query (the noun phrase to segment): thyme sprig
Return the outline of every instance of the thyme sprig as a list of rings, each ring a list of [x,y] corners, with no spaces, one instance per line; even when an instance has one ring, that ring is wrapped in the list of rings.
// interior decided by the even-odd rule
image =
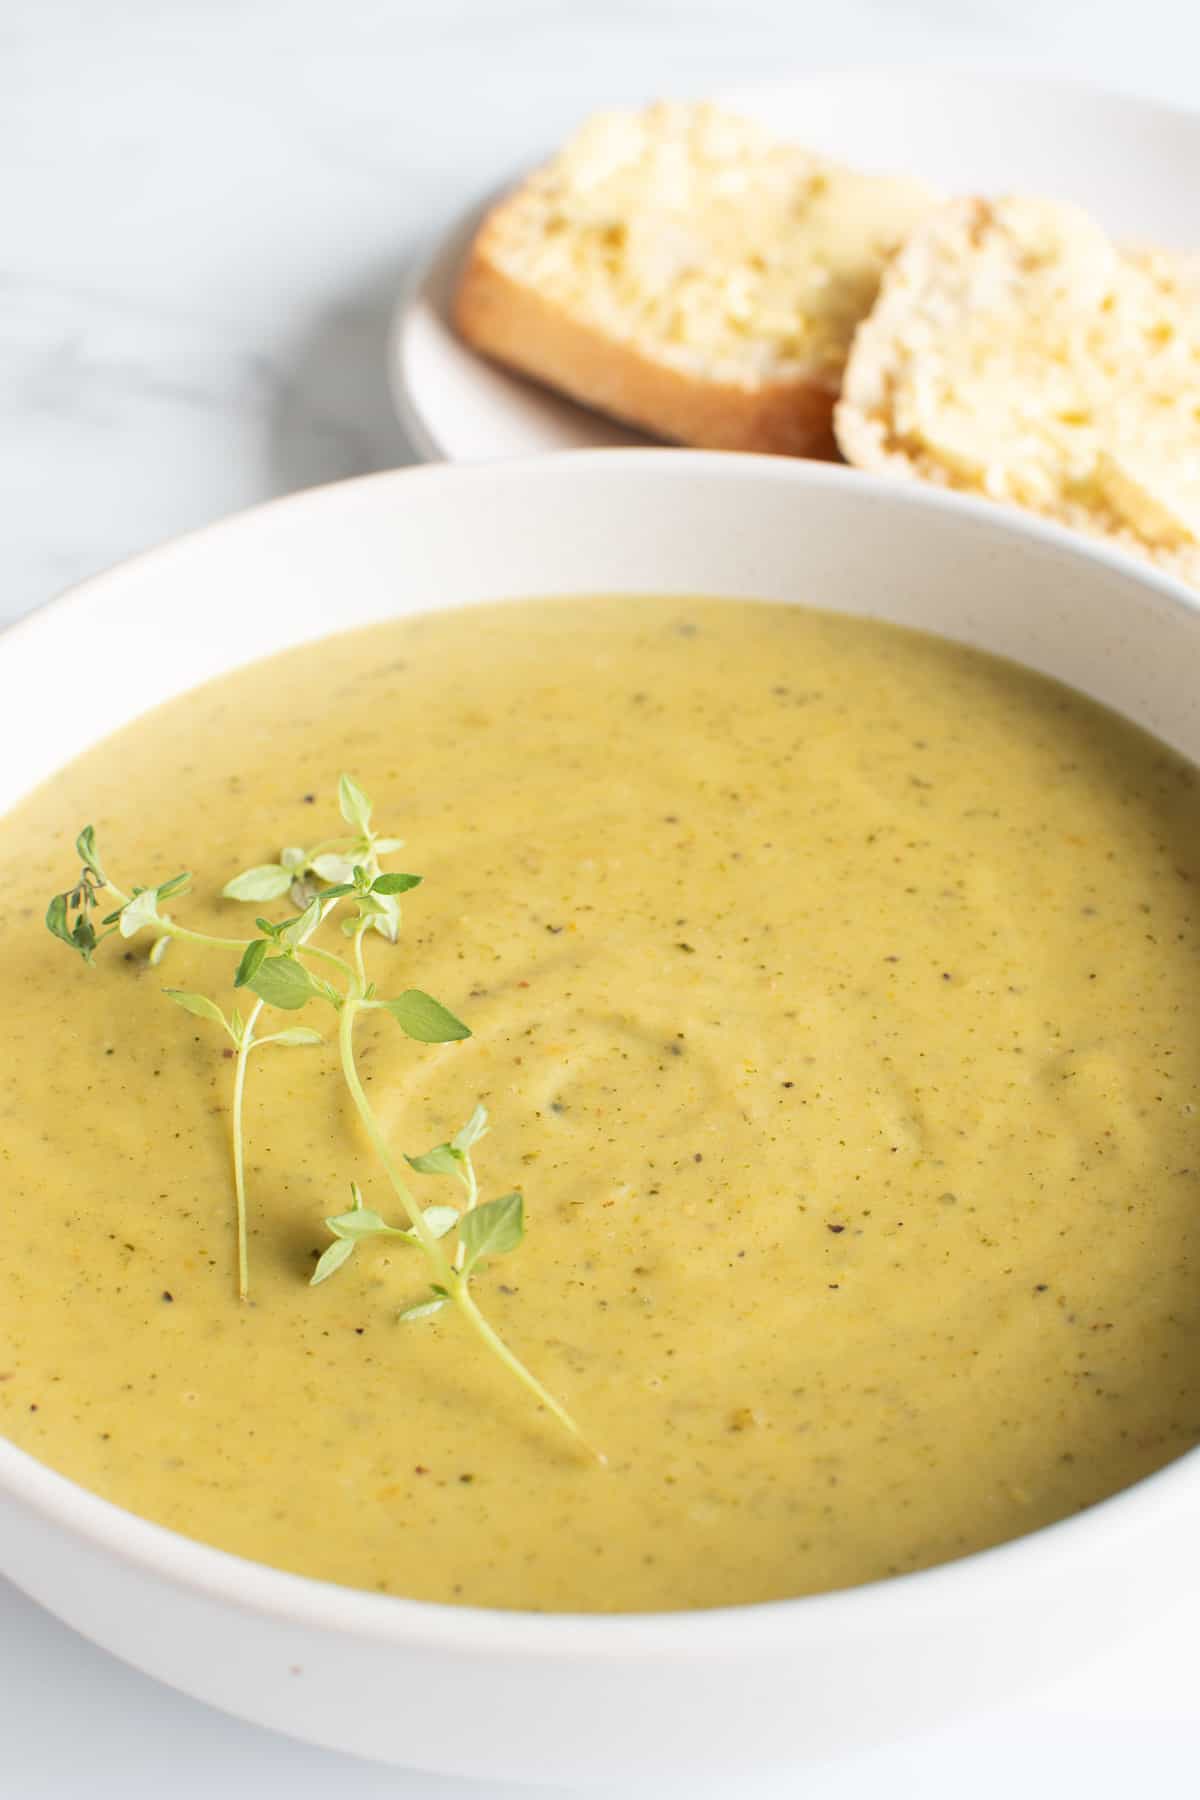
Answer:
[[[480,1311],[471,1283],[486,1261],[517,1249],[525,1231],[523,1197],[516,1191],[482,1203],[472,1152],[488,1130],[488,1114],[480,1104],[450,1141],[403,1160],[416,1174],[453,1176],[462,1188],[462,1205],[418,1205],[364,1089],[355,1054],[354,1029],[365,1014],[386,1012],[410,1039],[429,1045],[469,1038],[470,1030],[452,1011],[424,991],[411,987],[392,997],[380,994],[366,967],[364,940],[372,932],[395,944],[401,931],[400,896],[420,885],[421,876],[381,868],[380,859],[402,848],[402,840],[374,831],[371,803],[352,777],[341,775],[337,799],[350,835],[282,850],[278,862],[256,865],[225,883],[223,897],[262,904],[289,894],[299,912],[281,922],[258,916],[253,938],[216,936],[181,925],[162,904],[186,895],[193,877],[184,871],[154,886],[117,887],[98,861],[93,827],[87,825],[75,841],[82,869],[73,887],[51,899],[45,916],[48,930],[91,964],[99,946],[115,932],[125,939],[150,932],[150,962],[158,963],[172,940],[238,953],[232,986],[254,997],[245,1016],[236,1003],[227,1012],[206,994],[175,987],[163,991],[182,1010],[223,1030],[234,1050],[232,1141],[239,1297],[249,1294],[247,1206],[244,1143],[244,1093],[251,1054],[267,1047],[321,1046],[326,1039],[309,1025],[259,1032],[265,1009],[295,1013],[312,1002],[329,1005],[336,1017],[338,1059],[348,1093],[406,1223],[393,1224],[363,1202],[361,1188],[351,1182],[352,1207],[325,1220],[333,1238],[310,1278],[314,1285],[327,1281],[370,1239],[401,1240],[423,1253],[430,1279],[427,1296],[404,1307],[397,1316],[410,1322],[455,1308],[488,1349],[569,1432],[603,1462],[568,1411],[516,1356]],[[336,913],[348,944],[345,956],[313,940]]]

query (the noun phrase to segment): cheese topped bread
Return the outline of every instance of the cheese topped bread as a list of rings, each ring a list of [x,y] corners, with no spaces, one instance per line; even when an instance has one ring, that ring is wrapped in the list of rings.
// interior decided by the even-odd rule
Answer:
[[[1136,551],[1186,580],[1200,583],[1200,257],[1119,249],[1090,218],[1069,205],[1012,196],[998,201],[959,198],[929,213],[891,264],[870,318],[858,329],[836,415],[837,440],[847,460],[863,468],[925,479],[1020,506]]]
[[[930,191],[915,181],[868,175],[842,168],[713,105],[660,103],[642,111],[606,113],[589,120],[557,156],[488,214],[470,251],[457,297],[456,322],[465,340],[494,358],[595,408],[666,438],[694,445],[810,455],[833,455],[832,410],[853,333],[875,298],[885,260],[931,203]]]

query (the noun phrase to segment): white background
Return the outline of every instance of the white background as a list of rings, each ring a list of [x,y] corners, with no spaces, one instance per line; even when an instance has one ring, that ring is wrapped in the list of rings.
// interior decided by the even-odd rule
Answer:
[[[469,198],[564,133],[589,107],[858,63],[1008,68],[1061,73],[1200,105],[1200,5],[1190,0],[608,0],[0,0],[0,557],[0,619],[13,617],[87,574],[174,533],[280,492],[409,460],[381,374],[387,313],[414,249]],[[511,1800],[518,1790],[404,1776],[291,1744],[165,1692],[85,1645],[0,1583],[0,1800],[289,1795],[287,1799]],[[927,1797],[1194,1795],[1200,1790],[1200,1709],[1193,1633],[1182,1619],[1174,1633],[1131,1644],[1064,1688],[895,1751],[854,1754],[812,1776],[737,1785],[737,1800]]]

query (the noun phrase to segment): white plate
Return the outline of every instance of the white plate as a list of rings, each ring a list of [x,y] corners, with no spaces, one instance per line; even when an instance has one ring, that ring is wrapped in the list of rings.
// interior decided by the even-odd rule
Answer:
[[[1200,248],[1196,194],[1200,176],[1200,114],[1060,81],[1002,75],[904,71],[862,71],[821,75],[719,95],[720,102],[826,153],[866,168],[919,175],[946,192],[1034,191],[1081,203],[1115,234],[1136,241]],[[449,304],[462,256],[486,203],[477,203],[423,262],[395,314],[389,352],[391,386],[398,411],[415,451],[425,459],[486,459],[568,448],[646,442],[645,438],[488,364],[458,341],[449,322]],[[514,171],[497,191],[518,179]]]

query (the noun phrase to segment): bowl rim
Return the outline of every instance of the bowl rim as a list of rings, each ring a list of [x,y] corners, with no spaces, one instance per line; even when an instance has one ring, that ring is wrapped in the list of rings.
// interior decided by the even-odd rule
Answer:
[[[521,1655],[610,1659],[723,1657],[871,1631],[889,1635],[933,1616],[980,1615],[989,1597],[1050,1559],[1094,1562],[1195,1499],[1200,1447],[1074,1515],[952,1562],[825,1593],[696,1610],[611,1614],[530,1612],[425,1601],[349,1588],[252,1561],[153,1523],[90,1492],[0,1436],[0,1496],[133,1570],[234,1610],[363,1640]],[[333,482],[261,503],[160,543],[60,592],[0,631],[0,660],[63,613],[93,604],[132,573],[162,567],[216,535],[233,539],[268,515],[335,508],[368,487],[523,484],[568,467],[584,480],[632,466],[643,480],[707,475],[719,480],[824,487],[860,494],[865,504],[955,515],[972,519],[982,545],[989,537],[1038,543],[1079,569],[1100,568],[1118,574],[1165,610],[1200,618],[1200,593],[1121,548],[992,502],[929,486],[874,477],[840,465],[748,454],[637,446],[581,449],[492,462],[424,464]]]

